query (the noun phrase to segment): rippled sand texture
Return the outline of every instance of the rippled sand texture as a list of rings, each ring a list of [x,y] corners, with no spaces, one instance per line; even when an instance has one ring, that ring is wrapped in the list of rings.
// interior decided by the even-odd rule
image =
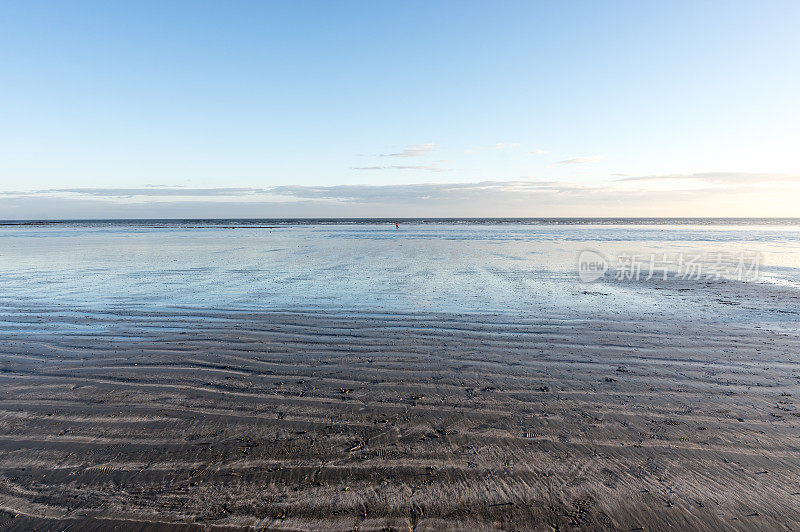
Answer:
[[[79,314],[33,309],[7,314],[0,343],[0,526],[12,529],[106,529],[115,524],[137,529],[190,528],[191,523],[283,529],[370,530],[392,527],[405,530],[618,528],[623,529],[708,528],[732,530],[775,530],[800,527],[800,415],[795,404],[800,394],[799,336],[753,325],[508,318],[504,316],[441,314],[349,314],[344,312]]]

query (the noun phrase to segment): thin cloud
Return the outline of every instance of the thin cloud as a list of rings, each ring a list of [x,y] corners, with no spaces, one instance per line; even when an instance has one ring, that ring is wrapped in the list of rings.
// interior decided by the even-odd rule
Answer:
[[[384,170],[420,170],[438,172],[444,172],[450,170],[433,165],[389,165],[387,166],[377,166],[355,167],[352,169],[361,171]]]
[[[385,154],[381,154],[381,157],[417,157],[427,155],[431,151],[437,147],[437,145],[433,143],[425,143],[427,144],[412,145],[406,146],[406,148],[401,152]]]
[[[498,150],[502,150],[509,149],[518,148],[522,145],[519,143],[512,143],[498,142],[489,146],[475,146],[471,148],[466,149],[464,153],[477,153],[485,149]]]
[[[753,187],[756,177],[770,174],[713,174],[691,174],[686,177],[706,176],[706,180],[725,179],[729,186],[721,186],[716,182],[694,183],[686,182],[686,187],[662,190],[641,179],[642,186],[624,186],[619,180],[585,185],[569,182],[527,178],[510,181],[490,181],[447,183],[423,183],[396,185],[274,186],[264,188],[170,189],[122,188],[53,189],[23,193],[15,196],[0,193],[0,211],[5,219],[24,219],[138,217],[257,217],[398,216],[739,216],[789,216],[795,214],[794,196],[787,193],[787,186]],[[781,179],[800,185],[800,176],[781,175]]]
[[[288,196],[299,199],[317,199],[334,200],[355,203],[393,203],[402,204],[418,202],[439,202],[473,200],[478,202],[482,198],[487,200],[508,199],[521,195],[546,193],[553,194],[561,194],[576,191],[582,188],[555,181],[535,180],[523,181],[487,181],[471,183],[449,183],[445,184],[425,183],[398,185],[349,185],[327,186],[282,186],[271,188],[271,193],[277,196]]]
[[[539,149],[534,149],[536,150],[529,151],[528,154],[535,155],[541,155],[549,153],[545,150]]]
[[[297,200],[331,200],[354,203],[412,203],[416,201],[442,201],[470,200],[477,202],[484,200],[516,201],[523,196],[547,193],[556,195],[580,193],[601,190],[596,187],[587,187],[551,180],[521,179],[513,181],[491,181],[448,183],[423,183],[392,185],[345,185],[323,186],[287,185],[262,188],[215,188],[193,189],[178,188],[160,189],[136,188],[87,188],[47,189],[29,192],[0,192],[7,199],[21,198],[38,201],[87,201],[114,204],[116,200],[143,196],[152,197],[152,204],[163,203],[167,197],[170,203],[198,203],[206,199],[235,197],[242,201],[252,198],[269,196],[274,199]]]
[[[616,180],[624,182],[687,181],[697,181],[715,184],[758,184],[768,182],[796,182],[800,183],[800,175],[794,174],[744,173],[746,172],[709,172],[705,173],[652,175],[626,177]]]
[[[49,189],[37,191],[38,194],[74,194],[86,196],[107,197],[122,197],[145,196],[157,197],[170,196],[242,196],[269,192],[268,189],[257,188],[156,188],[79,188]]]
[[[556,163],[557,164],[565,165],[582,164],[586,164],[595,163],[601,160],[603,158],[600,156],[595,156],[587,157],[576,157],[563,160]]]
[[[325,199],[364,202],[380,200],[390,202],[433,199],[448,200],[469,197],[476,200],[483,198],[508,201],[519,195],[540,194],[544,192],[555,195],[596,194],[613,190],[618,193],[624,190],[626,194],[647,194],[653,191],[648,183],[663,182],[686,183],[686,187],[674,188],[674,192],[699,193],[703,191],[718,191],[721,184],[728,190],[751,191],[754,185],[774,183],[789,185],[800,185],[800,174],[737,173],[712,172],[689,174],[674,174],[620,177],[603,185],[581,185],[569,182],[525,178],[514,181],[486,181],[438,184],[424,183],[397,185],[344,185],[321,187],[297,186],[195,188],[169,187],[113,188],[67,188],[26,191],[0,191],[0,198],[79,198],[114,201],[119,199],[146,198],[158,201],[162,198],[174,198],[178,201],[195,202],[205,198],[212,199],[237,198],[243,201],[252,201],[269,196],[283,196],[287,199]],[[419,170],[442,172],[448,169],[430,165],[392,165],[356,168],[363,171],[378,170]],[[642,183],[646,188],[620,188],[624,183]],[[697,189],[698,184],[705,186]]]

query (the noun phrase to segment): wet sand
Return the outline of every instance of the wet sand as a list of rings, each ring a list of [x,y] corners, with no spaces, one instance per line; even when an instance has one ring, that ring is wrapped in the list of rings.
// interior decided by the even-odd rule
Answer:
[[[577,319],[523,319],[507,315],[314,312],[227,312],[69,313],[52,308],[23,310],[5,315],[0,345],[0,527],[13,530],[162,529],[190,530],[208,526],[300,530],[596,529],[651,530],[675,529],[782,530],[800,528],[800,413],[795,404],[800,391],[800,336],[762,325]]]

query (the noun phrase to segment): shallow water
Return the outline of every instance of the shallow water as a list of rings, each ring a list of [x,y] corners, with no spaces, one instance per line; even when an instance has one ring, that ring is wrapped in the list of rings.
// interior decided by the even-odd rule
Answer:
[[[86,309],[123,308],[152,309],[182,307],[229,309],[340,309],[374,311],[490,312],[554,316],[619,314],[681,319],[687,316],[740,321],[792,321],[800,308],[800,225],[791,222],[731,223],[571,223],[480,223],[415,221],[395,230],[394,223],[291,223],[286,221],[138,222],[77,222],[41,225],[9,225],[0,227],[0,302],[8,308],[48,305]],[[759,253],[758,277],[744,282],[734,279],[663,279],[658,275],[634,279],[616,279],[614,263],[619,256],[697,256],[705,264],[722,255],[732,262],[738,255]],[[577,258],[583,249],[597,251],[609,260],[610,270],[594,283],[581,283],[577,273]]]
[[[182,222],[149,221],[0,226],[0,522],[18,529],[167,527],[196,522],[260,528],[274,522],[291,529],[443,529],[480,529],[485,523],[529,529],[568,528],[770,530],[799,525],[796,507],[800,363],[800,226],[788,224],[522,223],[394,223]],[[622,257],[698,257],[705,274],[694,279],[666,273],[626,279]],[[756,253],[760,258],[758,275],[745,280],[707,277],[716,260]],[[608,271],[594,282],[581,282],[577,259],[587,249],[608,261]]]

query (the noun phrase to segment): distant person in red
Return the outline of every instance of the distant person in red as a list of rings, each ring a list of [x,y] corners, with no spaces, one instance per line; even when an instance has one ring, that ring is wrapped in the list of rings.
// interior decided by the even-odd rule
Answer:
[[[396,229],[399,229],[399,223],[396,222],[395,226],[396,224]]]

